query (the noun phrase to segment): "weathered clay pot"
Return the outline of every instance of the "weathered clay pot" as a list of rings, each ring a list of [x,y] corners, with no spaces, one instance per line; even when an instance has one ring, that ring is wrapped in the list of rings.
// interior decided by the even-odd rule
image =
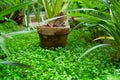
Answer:
[[[65,47],[68,33],[69,33],[69,27],[51,27],[41,26],[37,26],[37,28],[39,35],[41,43],[41,47],[46,48],[55,47],[53,48],[60,47]]]

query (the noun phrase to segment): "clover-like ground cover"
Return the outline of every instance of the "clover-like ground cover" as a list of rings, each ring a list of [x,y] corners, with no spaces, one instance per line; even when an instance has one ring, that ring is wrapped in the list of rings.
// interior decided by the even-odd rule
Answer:
[[[111,62],[107,48],[100,48],[93,51],[81,59],[78,58],[89,48],[98,43],[91,43],[86,41],[83,36],[83,32],[79,30],[74,30],[69,34],[66,47],[64,48],[59,47],[54,50],[50,49],[44,49],[39,46],[39,38],[37,33],[32,33],[17,35],[12,38],[14,39],[6,39],[6,41],[7,47],[10,53],[9,52],[9,57],[8,57],[3,60],[12,61],[23,63],[29,65],[31,65],[31,68],[27,68],[15,66],[12,66],[0,64],[0,80],[116,80],[114,79],[119,80],[119,70],[114,68],[114,67],[111,63]],[[88,37],[87,33],[85,36]]]

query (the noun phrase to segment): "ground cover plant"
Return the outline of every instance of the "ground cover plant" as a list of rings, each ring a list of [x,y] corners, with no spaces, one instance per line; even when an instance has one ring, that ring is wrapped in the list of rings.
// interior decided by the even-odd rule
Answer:
[[[112,54],[116,55],[117,51],[115,47],[116,46],[109,46],[105,48],[104,47],[100,47],[95,50],[90,52],[89,55],[87,55],[81,58],[82,55],[84,55],[84,52],[93,46],[101,44],[98,42],[96,42],[91,39],[92,34],[89,32],[87,27],[91,27],[88,25],[84,26],[87,28],[76,26],[73,30],[72,28],[68,36],[67,44],[65,48],[60,47],[56,48],[48,48],[50,49],[41,48],[39,42],[41,43],[39,40],[39,35],[38,37],[37,31],[31,32],[32,33],[18,34],[11,37],[13,38],[7,38],[5,35],[9,33],[14,33],[14,31],[24,30],[27,28],[19,27],[15,22],[10,19],[5,18],[4,15],[5,15],[11,12],[12,10],[11,8],[7,8],[8,12],[4,10],[3,12],[3,9],[0,13],[1,21],[3,18],[3,20],[0,25],[0,46],[4,43],[6,47],[4,48],[8,50],[2,50],[3,47],[0,47],[0,80],[119,80],[120,78],[120,66],[118,58],[114,57],[112,58],[110,54]],[[79,1],[80,0],[69,0],[75,2],[74,8],[78,8],[85,7],[95,8],[106,13],[108,9],[103,6],[92,5],[93,2],[98,3],[96,0],[96,2],[92,0],[88,3],[89,5],[87,6],[87,2],[83,0]],[[87,15],[91,14],[98,17],[102,16],[103,19],[105,17],[100,14],[95,13],[93,14],[89,11],[87,11],[87,13],[83,11],[79,11],[77,12],[82,12],[82,16],[81,20]],[[39,7],[37,10],[35,5],[31,6],[34,10],[36,16],[39,14],[40,10],[40,4],[37,4]],[[29,9],[31,7],[24,8],[28,11],[25,12],[28,13],[28,16],[26,13],[26,15],[29,19]],[[14,11],[15,11],[19,8],[20,10],[23,6],[19,5],[21,7],[15,7],[13,6]],[[91,21],[96,21],[96,19],[90,17]],[[29,27],[29,20],[28,18],[27,27]],[[38,17],[38,23],[40,20],[40,14]],[[6,57],[5,51],[9,51]],[[34,0],[28,0],[31,2],[27,2],[30,3]],[[77,17],[81,18],[80,17],[77,13]],[[9,65],[3,65],[5,64],[11,64]],[[114,32],[115,34],[116,29],[116,27]],[[16,64],[21,66],[15,66],[17,65]],[[107,1],[109,0],[105,0],[103,1]],[[95,9],[91,9],[89,10],[93,10]],[[40,2],[40,0],[37,1]],[[23,5],[27,5],[29,4],[27,4]],[[82,6],[79,5],[82,4]],[[74,15],[76,15],[75,12]],[[113,1],[115,0],[110,0]],[[117,25],[119,24],[114,24]],[[93,31],[92,29],[91,32]]]
[[[109,57],[107,49],[100,48],[96,50],[95,49],[92,53],[85,57],[81,59],[79,59],[80,55],[82,55],[84,51],[91,47],[92,46],[97,44],[99,43],[89,43],[84,40],[83,36],[85,36],[87,37],[82,30],[74,30],[69,34],[67,46],[64,48],[59,47],[54,50],[50,49],[44,49],[40,47],[39,46],[39,40],[38,35],[35,31],[34,33],[22,34],[14,36],[13,39],[7,39],[6,41],[7,47],[9,51],[10,52],[8,57],[6,58],[4,58],[4,60],[9,61],[13,61],[22,63],[33,66],[29,68],[20,67],[16,66],[0,65],[0,79],[5,80],[28,80],[32,79],[37,80],[41,79],[42,80],[111,80],[109,79],[114,80],[114,79],[119,80],[120,77],[119,72],[119,67],[116,68],[112,65],[110,57]],[[115,50],[112,48],[111,48],[111,49]]]

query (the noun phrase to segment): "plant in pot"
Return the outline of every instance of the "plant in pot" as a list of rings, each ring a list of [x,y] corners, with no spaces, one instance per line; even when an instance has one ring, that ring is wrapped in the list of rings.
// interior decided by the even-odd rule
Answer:
[[[67,8],[68,4],[69,3],[65,2],[65,0],[42,0],[43,6],[45,10],[45,16],[41,18],[43,22],[46,22],[43,24],[41,24],[37,26],[37,28],[39,35],[41,43],[41,47],[46,48],[55,47],[53,48],[60,47],[65,47],[66,43],[67,36],[69,32],[69,26],[65,25],[66,22],[64,22],[68,19],[65,19],[65,18],[64,14],[65,16],[64,10]]]

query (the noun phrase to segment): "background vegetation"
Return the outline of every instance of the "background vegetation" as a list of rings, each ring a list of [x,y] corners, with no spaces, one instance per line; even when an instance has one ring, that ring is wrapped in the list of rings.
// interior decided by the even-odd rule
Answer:
[[[40,23],[40,13],[41,9],[44,10],[42,6],[41,0],[37,0],[35,1],[31,0],[25,1],[27,0],[3,0],[5,1],[0,1],[1,6],[0,7],[0,61],[0,79],[3,80],[28,80],[32,79],[39,80],[39,79],[44,80],[119,80],[120,78],[120,66],[119,45],[115,45],[119,43],[119,12],[120,14],[119,9],[120,3],[115,0],[65,0],[70,5],[66,11],[69,18],[70,25],[72,26],[68,37],[67,44],[65,48],[60,47],[53,49],[44,49],[40,47],[39,39],[38,36],[37,32],[32,30],[36,30],[36,28],[31,28],[30,23],[30,18],[29,16],[34,13],[38,19],[36,20]],[[92,47],[96,45],[101,45],[101,43],[104,44],[113,44],[110,46],[104,47],[100,47],[92,51],[87,55],[81,58],[82,55]],[[20,15],[17,14],[23,14],[22,17],[26,21],[19,24],[26,25],[24,26],[19,25],[18,20],[16,21]],[[3,61],[8,61],[6,62],[13,61],[7,65],[3,65],[6,63]],[[19,66],[16,66],[15,62],[19,63],[23,63],[21,64],[16,64]],[[16,19],[15,20],[15,15],[17,15]]]

